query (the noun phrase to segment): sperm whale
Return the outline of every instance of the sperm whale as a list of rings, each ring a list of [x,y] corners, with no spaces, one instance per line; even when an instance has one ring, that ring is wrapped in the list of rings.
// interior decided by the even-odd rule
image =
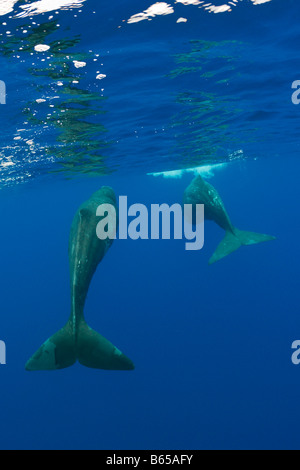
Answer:
[[[226,231],[225,236],[210,259],[208,264],[211,264],[223,258],[236,250],[243,245],[250,245],[276,239],[272,236],[240,230],[234,227],[225,208],[224,204],[219,194],[216,189],[199,175],[200,176],[195,177],[184,193],[183,202],[185,204],[191,204],[195,207],[198,204],[204,204],[205,215],[205,219],[213,221]]]
[[[90,328],[87,324],[84,317],[84,307],[90,284],[97,267],[111,246],[113,239],[99,240],[95,230],[100,218],[95,215],[100,204],[111,204],[117,210],[116,198],[113,190],[109,187],[104,187],[92,195],[90,199],[81,205],[75,216],[72,224],[69,242],[69,255],[71,290],[71,315],[66,325],[59,331],[47,340],[29,360],[26,365],[26,370],[30,371],[62,369],[73,365],[77,360],[84,366],[97,369],[116,370],[130,370],[135,368],[132,362],[124,354],[105,338]],[[103,277],[103,285],[105,285],[105,277]]]

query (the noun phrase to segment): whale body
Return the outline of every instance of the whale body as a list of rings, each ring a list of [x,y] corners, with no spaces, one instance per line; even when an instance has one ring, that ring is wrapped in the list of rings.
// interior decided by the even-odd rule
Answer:
[[[233,252],[243,245],[250,245],[272,240],[276,239],[273,236],[240,230],[233,226],[230,219],[223,202],[218,192],[212,185],[208,183],[200,176],[195,177],[184,193],[183,202],[185,204],[191,204],[194,206],[197,204],[204,204],[205,219],[211,220],[218,224],[226,233],[224,238],[217,248],[213,255],[209,261],[209,265],[219,260]]]
[[[96,233],[96,226],[100,219],[96,215],[97,207],[102,204],[111,204],[117,212],[115,193],[108,187],[103,187],[93,194],[91,198],[81,205],[75,216],[72,224],[69,242],[69,253],[71,296],[71,314],[67,323],[64,327],[45,342],[26,364],[26,370],[30,371],[63,369],[72,365],[78,360],[81,364],[90,368],[112,370],[128,370],[135,369],[132,361],[106,339],[88,326],[84,318],[84,307],[90,284],[98,265],[106,254],[112,243],[112,239],[99,240]]]

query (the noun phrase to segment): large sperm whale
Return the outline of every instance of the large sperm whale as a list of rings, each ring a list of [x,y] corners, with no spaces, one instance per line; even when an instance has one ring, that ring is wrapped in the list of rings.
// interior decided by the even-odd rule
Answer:
[[[99,264],[112,244],[113,240],[108,238],[100,240],[95,232],[100,219],[96,216],[97,208],[102,204],[109,204],[113,206],[117,213],[116,198],[112,189],[108,187],[103,187],[93,194],[91,198],[81,205],[75,216],[72,224],[69,242],[69,254],[71,289],[71,314],[67,323],[64,327],[45,342],[26,364],[27,371],[63,369],[72,365],[78,360],[83,365],[91,368],[111,370],[130,370],[134,368],[133,363],[110,342],[88,326],[84,318],[84,305],[92,278]]]
[[[191,204],[194,206],[197,204],[204,204],[205,219],[211,220],[218,224],[221,228],[225,230],[225,236],[210,259],[208,264],[211,264],[219,260],[233,252],[243,245],[250,245],[275,239],[275,237],[246,231],[242,231],[233,226],[220,196],[216,189],[210,184],[203,180],[204,179],[200,176],[195,177],[184,193],[183,204]]]

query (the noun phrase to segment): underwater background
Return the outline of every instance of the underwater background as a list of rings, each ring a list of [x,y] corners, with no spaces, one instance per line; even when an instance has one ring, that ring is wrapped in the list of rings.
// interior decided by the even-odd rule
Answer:
[[[7,365],[0,365],[0,449],[298,449],[300,365],[292,364],[292,342],[300,339],[299,296],[299,130],[300,107],[292,103],[292,83],[299,78],[300,5],[298,0],[243,0],[203,2],[199,0],[182,0],[153,3],[149,0],[83,1],[54,0],[28,1],[0,0],[0,78],[6,85],[6,104],[0,104],[0,205],[1,295],[0,338],[6,343]],[[225,233],[214,223],[205,222],[205,247],[200,251],[185,251],[183,240],[116,240],[98,268],[90,287],[85,313],[88,324],[118,346],[135,364],[134,372],[90,370],[78,364],[57,372],[25,372],[25,363],[44,341],[65,324],[70,313],[68,242],[71,224],[78,207],[103,185],[111,185],[118,196],[127,195],[129,204],[179,203],[195,172],[199,172],[219,191],[231,218],[237,228],[275,235],[275,242],[244,247],[210,267],[207,262]]]

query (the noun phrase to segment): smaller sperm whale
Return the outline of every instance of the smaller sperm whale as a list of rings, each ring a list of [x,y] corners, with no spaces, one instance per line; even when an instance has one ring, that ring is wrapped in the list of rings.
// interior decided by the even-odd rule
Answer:
[[[30,371],[62,369],[73,365],[77,360],[84,366],[97,369],[116,370],[128,370],[135,369],[132,361],[106,339],[88,326],[84,318],[84,307],[90,284],[98,265],[102,260],[114,240],[109,238],[102,240],[97,237],[96,228],[100,219],[96,215],[98,207],[102,204],[109,204],[114,207],[117,214],[116,198],[112,189],[108,187],[102,187],[98,192],[94,193],[90,199],[81,205],[74,218],[71,229],[69,244],[69,255],[71,290],[71,314],[67,323],[64,327],[45,342],[26,364],[26,370]],[[109,282],[104,271],[103,278],[102,295],[105,295],[105,283]]]
[[[194,207],[197,204],[204,204],[205,219],[211,220],[218,224],[221,228],[225,230],[225,236],[210,259],[208,264],[211,264],[223,258],[236,250],[243,245],[250,245],[272,240],[276,238],[272,236],[240,230],[233,226],[220,196],[216,189],[210,184],[203,180],[203,179],[200,175],[195,177],[184,193],[183,204],[192,204]]]

